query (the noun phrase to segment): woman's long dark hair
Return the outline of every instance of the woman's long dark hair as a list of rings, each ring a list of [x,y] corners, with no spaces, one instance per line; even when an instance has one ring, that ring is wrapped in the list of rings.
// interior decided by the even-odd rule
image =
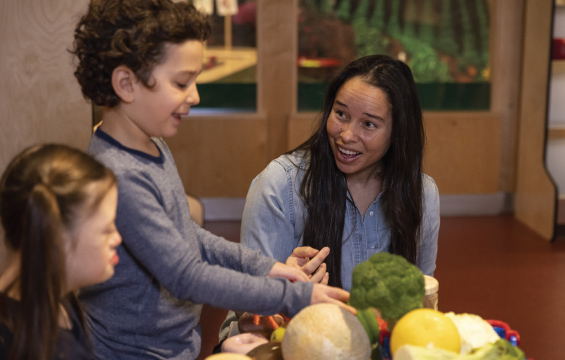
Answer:
[[[354,78],[359,78],[386,93],[392,109],[392,122],[391,145],[382,159],[381,174],[383,181],[382,203],[385,216],[391,228],[391,241],[389,252],[403,256],[414,264],[418,256],[418,243],[420,226],[422,219],[422,161],[425,138],[419,96],[409,67],[401,61],[382,55],[363,57],[354,61],[342,70],[330,83],[326,92],[324,105],[317,128],[309,139],[293,151],[302,150],[309,154],[309,160],[301,186],[300,191],[307,209],[303,238],[304,245],[320,249],[325,246],[329,246],[331,250],[326,262],[330,277],[330,285],[341,287],[341,256],[347,197],[347,184],[345,176],[337,167],[329,142],[326,126],[337,93],[346,82]]]
[[[62,231],[73,229],[79,213],[86,217],[96,209],[106,193],[116,184],[116,179],[112,172],[88,155],[78,150],[61,145],[47,144],[26,149],[12,160],[0,180],[0,215],[5,234],[5,239],[8,249],[19,254],[22,258],[19,278],[9,286],[8,291],[13,290],[20,295],[20,307],[16,314],[8,313],[7,304],[0,302],[0,317],[11,329],[14,335],[13,345],[9,353],[9,360],[49,360],[53,358],[59,330],[58,324],[62,299],[70,289],[66,289],[65,257]],[[71,306],[75,307],[77,303],[70,299]]]

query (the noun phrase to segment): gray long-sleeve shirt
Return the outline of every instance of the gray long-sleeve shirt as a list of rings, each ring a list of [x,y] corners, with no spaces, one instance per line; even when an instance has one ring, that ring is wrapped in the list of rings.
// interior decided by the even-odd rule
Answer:
[[[118,179],[118,207],[116,225],[124,241],[118,249],[120,260],[114,276],[105,283],[81,289],[80,296],[85,309],[97,357],[101,359],[196,359],[200,350],[201,339],[199,321],[203,303],[222,308],[265,314],[283,313],[292,316],[310,303],[312,283],[292,283],[284,279],[269,279],[265,277],[276,261],[216,236],[199,227],[191,220],[187,199],[172,156],[166,144],[160,139],[153,139],[161,154],[158,158],[125,147],[98,128],[87,150],[113,171]]]

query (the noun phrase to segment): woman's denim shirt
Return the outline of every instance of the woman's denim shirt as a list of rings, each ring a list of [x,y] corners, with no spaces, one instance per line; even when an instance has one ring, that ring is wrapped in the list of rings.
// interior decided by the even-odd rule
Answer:
[[[306,209],[300,195],[300,186],[307,164],[300,152],[289,155],[284,155],[274,160],[253,180],[247,196],[242,220],[241,241],[247,247],[260,250],[264,255],[270,256],[284,263],[295,248],[303,245],[303,232]],[[343,237],[341,271],[343,288],[349,291],[351,287],[351,276],[353,268],[377,252],[386,252],[389,248],[391,235],[390,228],[384,216],[380,193],[369,207],[364,219],[348,192]],[[438,189],[432,178],[423,174],[424,203],[423,212],[423,222],[420,230],[419,253],[417,264],[424,274],[433,276],[436,265],[439,226],[440,222]]]

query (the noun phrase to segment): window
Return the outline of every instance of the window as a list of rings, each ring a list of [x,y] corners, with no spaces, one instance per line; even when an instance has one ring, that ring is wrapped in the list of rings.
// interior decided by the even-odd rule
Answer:
[[[233,10],[231,15],[221,8],[222,1],[201,1],[193,1],[197,7],[205,5],[210,13],[212,28],[212,33],[205,45],[203,71],[197,79],[201,102],[195,109],[232,112],[256,110],[256,72],[257,58],[256,35],[256,17],[257,5],[255,0],[228,1],[223,3],[233,3]]]
[[[298,111],[319,110],[323,101],[323,95],[331,75],[358,57],[374,54],[386,54],[405,61],[412,70],[425,110],[488,110],[490,106],[489,4],[486,0],[299,0],[298,61]]]

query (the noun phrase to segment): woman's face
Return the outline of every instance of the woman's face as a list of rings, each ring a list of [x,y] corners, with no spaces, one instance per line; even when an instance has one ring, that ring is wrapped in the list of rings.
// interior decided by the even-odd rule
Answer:
[[[392,108],[387,96],[381,89],[368,84],[358,77],[347,81],[338,91],[327,123],[327,133],[337,167],[345,174],[348,180],[355,177],[361,180],[365,180],[379,172],[381,160],[390,147],[392,126]]]
[[[81,287],[98,283],[108,280],[114,273],[114,267],[118,262],[116,248],[121,242],[121,237],[116,228],[115,222],[117,203],[117,187],[113,186],[99,203],[98,208],[87,216],[80,214],[85,217],[78,220],[70,231],[65,232],[67,286],[68,290],[75,290]]]

